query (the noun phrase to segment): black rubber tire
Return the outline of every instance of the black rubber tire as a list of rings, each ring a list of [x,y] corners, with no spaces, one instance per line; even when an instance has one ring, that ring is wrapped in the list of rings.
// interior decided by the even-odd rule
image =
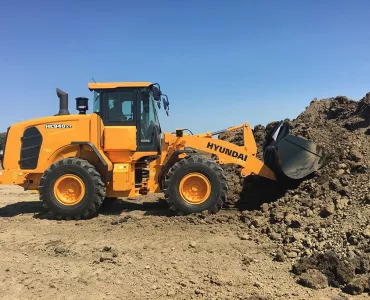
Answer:
[[[104,200],[104,202],[113,202],[119,199],[117,198],[119,197],[105,197]]]
[[[90,218],[96,214],[103,202],[106,189],[100,175],[93,165],[86,160],[76,157],[59,160],[53,164],[46,170],[41,178],[39,187],[40,199],[43,203],[43,207],[56,219],[64,219],[68,220],[73,219],[77,220]],[[54,184],[57,179],[64,174],[73,174],[81,178],[85,185],[85,194],[81,201],[75,205],[71,206],[65,205],[59,202],[54,195]]]
[[[183,159],[173,165],[166,175],[164,182],[164,192],[165,198],[171,210],[180,215],[184,215],[201,212],[206,210],[210,213],[216,213],[222,208],[227,198],[228,187],[225,175],[223,170],[214,160],[201,155],[194,155]],[[207,200],[200,204],[191,204],[185,201],[182,197],[179,190],[179,185],[182,178],[187,174],[194,172],[198,172],[206,176],[210,182],[211,186],[211,193]]]

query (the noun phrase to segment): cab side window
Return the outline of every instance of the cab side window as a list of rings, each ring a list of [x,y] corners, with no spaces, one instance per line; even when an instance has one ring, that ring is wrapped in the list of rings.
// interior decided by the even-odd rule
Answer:
[[[134,117],[133,116],[133,101],[129,100],[125,100],[121,101],[116,99],[109,99],[109,103],[108,120],[111,121],[116,122],[129,121],[133,121]]]
[[[134,93],[130,92],[116,91],[115,92],[103,93],[103,100],[107,105],[107,121],[113,125],[116,123],[119,125],[119,123],[130,123],[134,122]]]
[[[93,112],[98,114],[99,116],[100,114],[100,93],[96,91],[94,91],[94,99],[93,108]]]

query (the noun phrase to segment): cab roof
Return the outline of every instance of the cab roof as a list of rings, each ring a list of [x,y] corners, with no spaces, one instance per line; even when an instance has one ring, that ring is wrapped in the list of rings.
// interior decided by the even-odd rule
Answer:
[[[90,90],[103,89],[113,89],[123,87],[149,87],[151,84],[151,82],[102,82],[100,83],[96,82],[92,83],[88,83],[88,87]]]

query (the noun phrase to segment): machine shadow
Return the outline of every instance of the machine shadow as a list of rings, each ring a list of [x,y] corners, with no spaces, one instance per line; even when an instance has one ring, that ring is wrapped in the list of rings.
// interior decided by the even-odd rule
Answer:
[[[128,201],[124,199],[118,199],[116,200],[112,200],[104,201],[99,211],[99,214],[106,215],[119,215],[123,213],[128,213],[136,211],[143,211],[145,216],[163,216],[170,217],[175,215],[169,210],[168,205],[164,199],[160,199],[155,202],[138,202]]]
[[[242,191],[241,191],[239,200],[235,203],[235,207],[241,210],[259,210],[262,204],[267,203],[271,203],[276,201],[285,195],[289,190],[297,188],[301,181],[292,182],[283,184],[280,182],[272,181],[263,177],[256,175],[251,175],[244,180],[243,187]]]
[[[160,199],[156,202],[146,202],[142,203],[140,202],[136,203],[131,201],[127,201],[123,199],[104,201],[98,213],[102,215],[119,215],[126,212],[127,213],[137,211],[143,211],[144,215],[151,216],[165,216],[169,217],[174,215],[169,209],[167,204],[164,199]],[[40,219],[47,219],[54,220],[45,210],[42,205],[41,201],[30,201],[28,202],[19,202],[13,203],[0,207],[0,217],[14,217],[19,215],[28,214],[33,214],[33,218]]]
[[[259,210],[262,204],[275,202],[282,197],[291,189],[295,189],[301,183],[299,181],[288,184],[283,184],[255,175],[250,175],[244,181],[242,191],[240,194],[239,200],[235,202],[233,206],[239,210]],[[136,212],[134,211],[144,212],[143,215],[148,216],[158,216],[171,217],[176,215],[169,209],[168,203],[160,197],[157,201],[141,201],[136,202],[120,198],[116,200],[105,200],[99,210],[98,215],[116,216],[125,213]],[[31,201],[27,202],[18,202],[10,204],[0,208],[0,217],[13,217],[24,214],[34,214],[33,218],[42,219],[50,219],[50,217],[43,207],[41,201]],[[222,209],[228,211],[228,205]]]
[[[0,208],[0,217],[13,217],[24,214],[34,214],[39,213],[44,211],[42,204],[40,201],[31,201],[29,202],[18,202],[6,205],[5,206]]]

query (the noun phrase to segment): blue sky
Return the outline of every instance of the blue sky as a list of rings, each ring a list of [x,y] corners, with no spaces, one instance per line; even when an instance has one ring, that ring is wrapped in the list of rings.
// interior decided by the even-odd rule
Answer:
[[[358,100],[370,91],[370,1],[315,0],[305,1],[218,1],[93,1],[44,1],[6,0],[2,2],[0,24],[0,86],[2,91],[0,101],[0,131],[5,131],[8,126],[16,122],[57,113],[59,103],[54,89],[58,87],[69,93],[69,110],[75,112],[75,98],[81,96],[92,97],[87,85],[93,76],[96,81],[146,81],[159,82],[170,100],[170,116],[160,113],[162,128],[166,131],[172,131],[177,127],[191,128],[194,132],[215,131],[247,121],[253,125],[266,123],[270,121],[296,117],[309,103],[312,99],[342,95]]]

